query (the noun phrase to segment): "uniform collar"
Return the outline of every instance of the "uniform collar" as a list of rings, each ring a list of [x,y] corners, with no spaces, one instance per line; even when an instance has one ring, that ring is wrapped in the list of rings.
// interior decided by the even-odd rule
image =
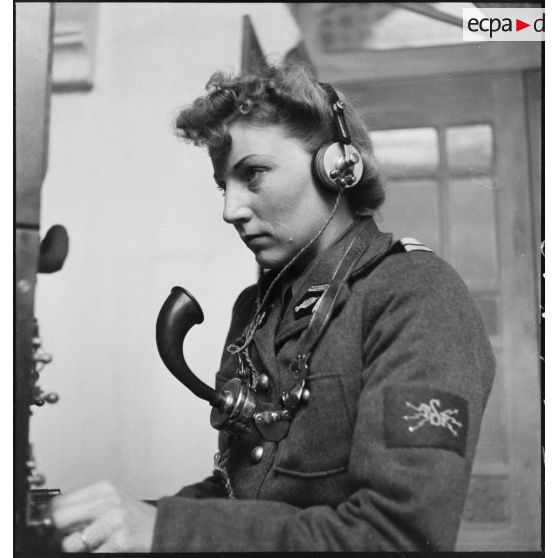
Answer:
[[[350,279],[365,271],[380,257],[389,250],[392,243],[392,235],[380,232],[372,217],[364,217],[359,219],[339,236],[339,237],[328,249],[318,256],[300,276],[287,273],[272,295],[265,309],[268,318],[254,336],[255,343],[267,366],[275,368],[273,345],[276,349],[287,339],[303,330],[309,323],[310,315],[296,319],[293,311],[312,287],[329,284],[342,257],[355,235],[360,234],[363,240],[368,246],[351,273]],[[265,274],[260,281],[260,291],[263,295],[279,271],[272,271]],[[281,302],[286,299],[290,301],[281,313]],[[286,296],[287,292],[294,285],[293,297]],[[349,294],[347,290],[339,302],[344,301]]]
[[[360,217],[339,236],[329,248],[315,258],[303,272],[299,274],[287,271],[286,275],[281,281],[277,292],[281,294],[279,299],[276,293],[271,297],[272,301],[282,300],[288,288],[295,284],[295,291],[292,297],[295,301],[312,286],[329,283],[342,255],[353,238],[362,229],[362,234],[368,247],[357,263],[351,274],[351,278],[364,270],[389,249],[392,243],[392,235],[380,231],[371,216]],[[265,274],[262,278],[259,292],[264,293],[279,272],[274,270]]]

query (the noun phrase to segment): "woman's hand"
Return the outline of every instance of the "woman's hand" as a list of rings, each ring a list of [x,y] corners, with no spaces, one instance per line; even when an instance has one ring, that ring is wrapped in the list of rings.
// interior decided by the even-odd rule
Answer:
[[[127,495],[109,482],[101,482],[57,497],[51,502],[50,517],[55,527],[64,533],[69,533],[62,539],[62,549],[66,552],[149,552],[151,548],[157,510],[154,506],[136,500]]]

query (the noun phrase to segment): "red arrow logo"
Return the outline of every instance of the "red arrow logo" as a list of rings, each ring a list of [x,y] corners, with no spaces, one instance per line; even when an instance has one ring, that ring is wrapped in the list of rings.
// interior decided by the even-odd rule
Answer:
[[[530,26],[531,25],[521,20],[516,18],[516,29],[514,30],[518,31],[522,30]]]

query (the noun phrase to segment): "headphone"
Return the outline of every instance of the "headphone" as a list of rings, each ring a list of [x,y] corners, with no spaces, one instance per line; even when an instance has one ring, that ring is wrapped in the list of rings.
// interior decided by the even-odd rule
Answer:
[[[337,192],[355,187],[362,178],[363,170],[363,164],[362,157],[358,151],[352,144],[344,113],[345,107],[336,90],[329,83],[318,83],[327,94],[332,113],[337,141],[323,146],[314,155],[312,163],[312,170],[318,181],[328,189]]]

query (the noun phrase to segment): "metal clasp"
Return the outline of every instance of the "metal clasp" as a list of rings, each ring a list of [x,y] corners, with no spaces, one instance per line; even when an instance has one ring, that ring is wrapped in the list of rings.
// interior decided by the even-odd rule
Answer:
[[[290,420],[290,416],[289,412],[285,409],[278,411],[267,411],[259,412],[254,414],[254,419],[255,423],[260,424],[265,423],[267,424]]]

